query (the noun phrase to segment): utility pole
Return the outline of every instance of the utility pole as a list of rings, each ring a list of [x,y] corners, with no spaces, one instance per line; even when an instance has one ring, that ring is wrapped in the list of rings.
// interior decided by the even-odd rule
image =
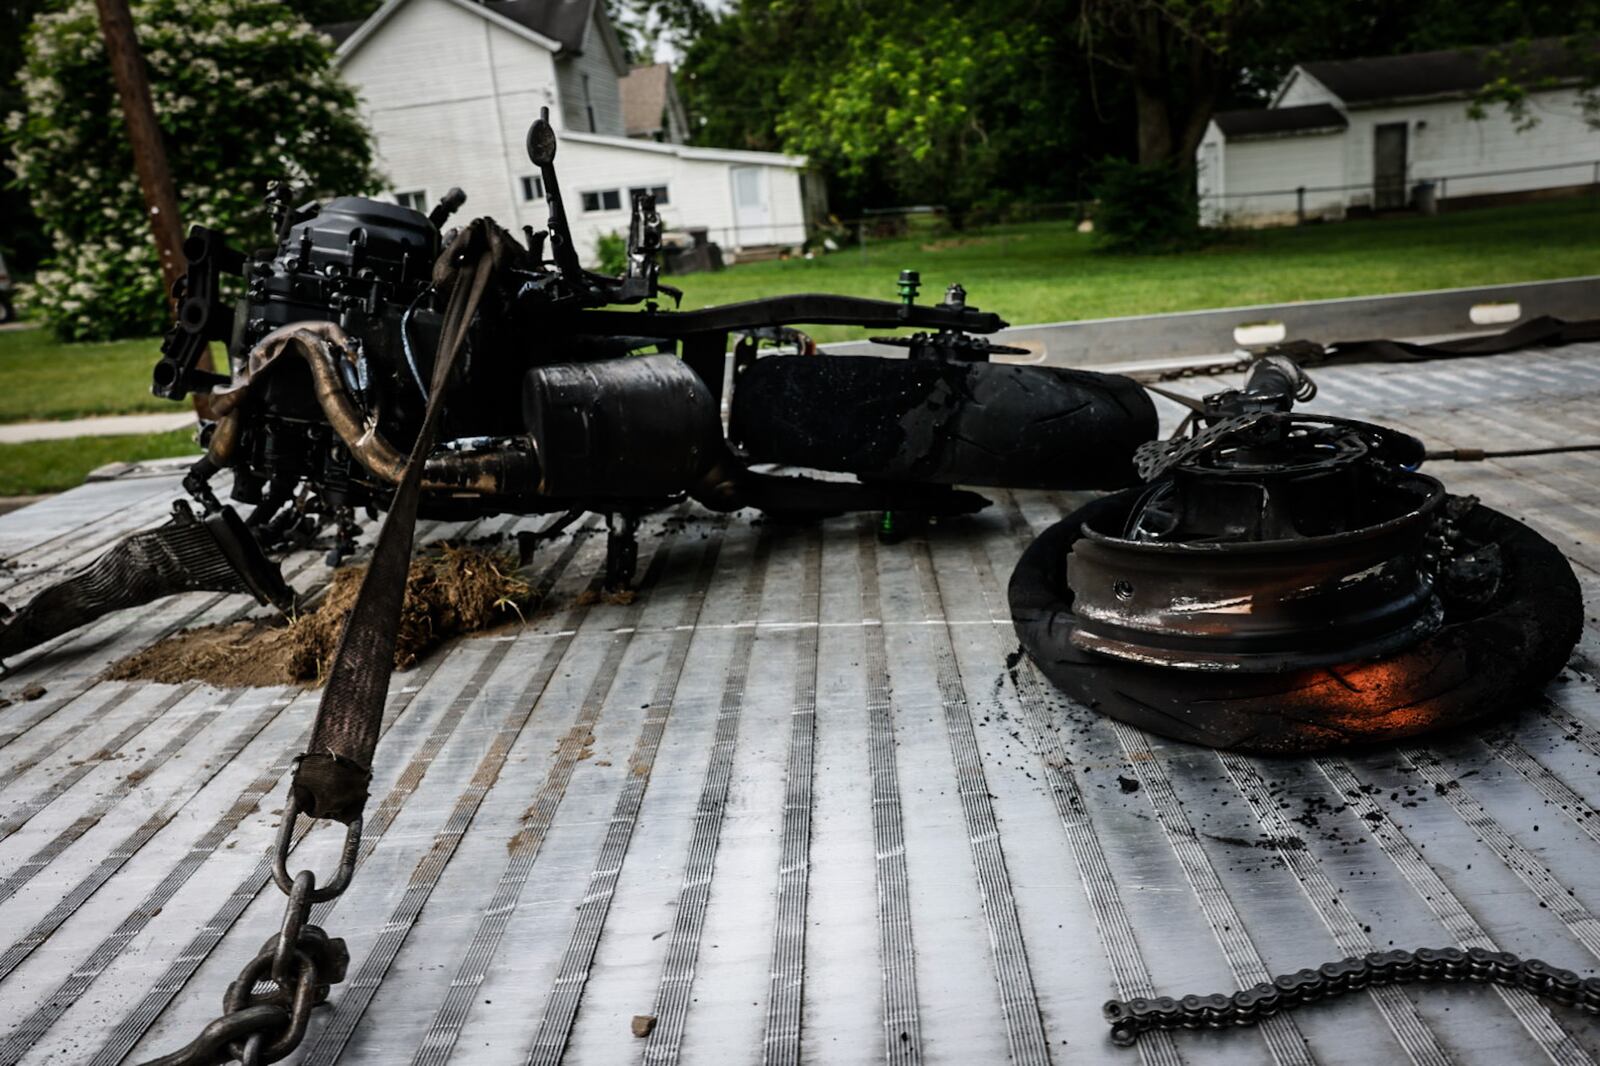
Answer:
[[[163,281],[164,296],[168,300],[186,268],[186,260],[182,253],[183,234],[173,183],[160,128],[155,117],[145,65],[139,50],[127,0],[96,0],[99,20],[111,70],[117,88],[152,236],[158,251]],[[209,416],[209,399],[197,393],[192,397],[198,417]],[[201,369],[212,369],[210,353],[205,351],[198,362]]]
[[[145,66],[137,44],[127,0],[96,0],[101,29],[121,104],[153,239],[158,249],[165,288],[168,294],[184,270],[181,227],[175,193],[160,131],[153,108]]]

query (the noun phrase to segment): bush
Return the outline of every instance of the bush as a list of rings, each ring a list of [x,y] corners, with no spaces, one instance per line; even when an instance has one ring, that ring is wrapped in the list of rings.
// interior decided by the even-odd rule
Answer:
[[[619,233],[611,232],[599,235],[596,242],[597,269],[599,273],[612,276],[623,275],[627,269],[627,239]]]
[[[1099,202],[1093,218],[1101,246],[1112,251],[1143,253],[1172,252],[1195,246],[1202,240],[1193,170],[1172,163],[1138,164],[1120,160],[1108,160],[1100,165],[1095,194]]]
[[[135,0],[131,14],[149,72],[154,107],[163,132],[183,222],[217,228],[240,242],[262,243],[269,220],[261,201],[272,181],[287,179],[295,185],[298,197],[368,191],[375,186],[369,138],[357,115],[355,96],[333,71],[326,42],[279,0]],[[156,333],[168,325],[169,310],[117,97],[92,0],[71,0],[61,10],[38,15],[29,30],[20,81],[26,110],[6,117],[18,184],[26,190],[50,240],[51,252],[24,299],[65,340]]]

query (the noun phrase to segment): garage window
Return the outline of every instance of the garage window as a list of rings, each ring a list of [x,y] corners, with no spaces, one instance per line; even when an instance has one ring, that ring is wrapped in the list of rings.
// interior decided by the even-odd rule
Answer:
[[[620,190],[615,189],[592,191],[582,193],[582,204],[584,212],[596,212],[621,210]]]
[[[630,188],[629,193],[630,203],[645,193],[653,193],[657,207],[667,206],[670,202],[668,188],[664,185],[655,186]]]

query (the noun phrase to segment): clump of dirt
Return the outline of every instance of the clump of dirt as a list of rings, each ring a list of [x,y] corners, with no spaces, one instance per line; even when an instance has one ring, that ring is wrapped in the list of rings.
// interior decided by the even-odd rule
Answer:
[[[292,619],[205,626],[181,632],[112,665],[105,677],[114,680],[144,680],[165,683],[198,680],[222,687],[253,687],[301,684],[320,685],[328,672],[346,620],[353,607],[367,568],[363,566],[339,570],[315,608]],[[531,586],[516,576],[514,556],[446,544],[412,560],[396,641],[395,668],[401,671],[451,637],[522,619],[531,605]]]
[[[170,684],[200,679],[224,688],[267,686],[298,682],[291,665],[293,657],[292,625],[250,621],[206,626],[182,631],[113,664],[104,676],[112,680],[144,680]]]

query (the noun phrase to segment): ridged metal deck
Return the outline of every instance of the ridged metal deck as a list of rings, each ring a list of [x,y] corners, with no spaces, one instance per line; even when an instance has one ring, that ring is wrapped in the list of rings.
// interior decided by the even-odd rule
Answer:
[[[1600,1061],[1600,1022],[1516,992],[1480,986],[1383,988],[1279,1017],[1256,1030],[1147,1036],[1134,1051],[1111,1046],[1099,1010],[1108,996],[1228,990],[1342,955],[1395,946],[1491,946],[1593,973],[1600,946],[1600,625],[1592,621],[1570,670],[1501,726],[1436,745],[1288,761],[1218,754],[1149,737],[1064,701],[1017,654],[1003,590],[1021,546],[1078,502],[1074,496],[1000,492],[984,514],[887,546],[859,516],[800,530],[687,510],[649,521],[634,603],[589,602],[604,539],[582,531],[541,550],[533,569],[550,593],[527,627],[461,640],[394,680],[361,862],[352,889],[316,918],[351,944],[351,971],[291,1062],[528,1063],[1480,1063]],[[249,614],[248,602],[198,593],[113,617],[16,661],[0,717],[0,1064],[130,1061],[179,1046],[218,1011],[222,990],[275,927],[282,907],[265,858],[284,799],[285,772],[311,721],[317,693],[99,682],[106,664],[176,628]],[[1388,421],[1442,446],[1510,447],[1600,440],[1600,345],[1445,363],[1322,369],[1316,410]],[[179,487],[174,473],[135,470],[0,519],[0,598],[13,604],[128,531],[158,522]],[[1565,455],[1436,468],[1447,484],[1528,520],[1571,555],[1591,605],[1600,602],[1600,455]],[[327,579],[321,558],[305,552],[285,567],[301,589]],[[319,829],[300,851],[323,870],[337,834]],[[1172,385],[1197,395],[1223,383],[1209,377]],[[476,537],[518,525],[499,518],[465,531]],[[647,1038],[632,1035],[635,1014],[658,1019]],[[462,526],[431,525],[429,539],[462,535]]]

